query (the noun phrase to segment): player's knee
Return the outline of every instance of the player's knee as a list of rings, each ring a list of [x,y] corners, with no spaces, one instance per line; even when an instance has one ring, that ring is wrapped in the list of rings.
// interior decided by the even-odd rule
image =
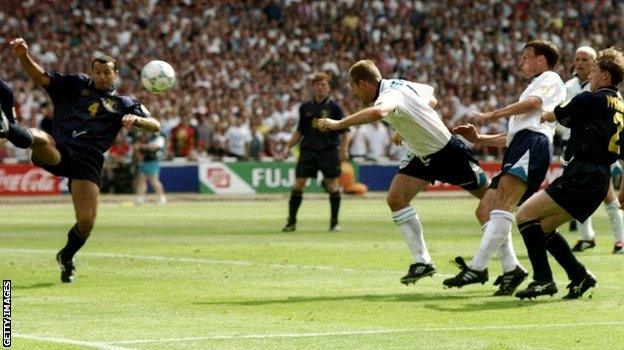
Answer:
[[[386,196],[386,201],[389,207],[392,211],[397,211],[406,207],[409,206],[409,201],[406,200],[406,199],[399,195],[398,195],[391,192]]]
[[[531,217],[530,213],[531,212],[525,208],[527,207],[522,206],[521,205],[516,214],[516,222],[517,224],[521,224],[525,222],[531,220],[536,218]]]
[[[95,224],[96,214],[94,213],[84,213],[86,214],[78,215],[77,218],[77,223],[78,229],[82,235],[87,236],[89,236]]]
[[[475,215],[479,221],[479,222],[484,223],[488,221],[489,220],[490,208],[485,205],[481,204],[479,204],[475,211]]]
[[[45,132],[34,128],[30,128],[29,131],[33,137],[33,147],[55,145],[54,139],[48,134]]]

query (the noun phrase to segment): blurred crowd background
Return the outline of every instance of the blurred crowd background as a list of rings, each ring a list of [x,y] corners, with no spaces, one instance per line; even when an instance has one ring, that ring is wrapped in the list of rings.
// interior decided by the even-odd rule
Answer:
[[[624,3],[616,0],[560,1],[435,0],[429,1],[370,0],[296,1],[243,0],[233,1],[85,0],[63,1],[26,0],[0,2],[0,76],[15,89],[19,120],[23,125],[37,126],[52,114],[48,96],[27,78],[11,54],[8,40],[23,36],[29,44],[31,53],[47,70],[65,73],[87,72],[92,58],[100,52],[115,57],[120,67],[119,93],[137,96],[162,123],[167,142],[163,158],[180,160],[215,159],[268,159],[280,153],[298,124],[298,104],[311,98],[310,76],[317,70],[328,72],[333,78],[333,96],[348,114],[361,108],[349,94],[345,78],[348,67],[356,60],[369,57],[379,65],[385,78],[401,78],[434,85],[439,102],[437,110],[448,128],[464,123],[471,111],[492,109],[515,101],[528,82],[518,77],[519,56],[526,41],[539,38],[554,41],[563,55],[556,70],[565,80],[572,78],[572,57],[577,46],[588,45],[598,49],[621,44],[624,37]],[[351,129],[351,155],[364,160],[400,159],[405,150],[391,146],[389,129],[382,123]],[[178,83],[175,89],[161,96],[147,94],[139,84],[139,70],[151,59],[160,59],[171,63],[178,73]],[[111,161],[131,162],[133,157],[132,138],[122,133],[110,153]],[[6,161],[28,161],[28,155],[7,145],[0,145],[0,157]],[[479,156],[494,159],[502,155],[501,149],[477,149]],[[505,132],[505,120],[482,128],[484,132]]]

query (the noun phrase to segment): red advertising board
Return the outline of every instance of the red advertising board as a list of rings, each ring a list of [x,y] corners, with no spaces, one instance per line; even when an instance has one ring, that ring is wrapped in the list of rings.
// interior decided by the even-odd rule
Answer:
[[[542,182],[542,187],[549,185],[554,179],[560,176],[563,170],[558,162],[556,163],[552,162],[550,166],[545,179],[543,183]],[[480,162],[481,167],[486,173],[490,179],[492,178],[500,172],[501,163],[497,162]],[[428,191],[453,191],[462,190],[457,186],[448,184],[437,181],[433,185],[429,185],[426,189]]]
[[[60,178],[51,174],[43,169],[27,164],[16,164],[6,165],[0,164],[0,195],[51,195],[60,193]]]

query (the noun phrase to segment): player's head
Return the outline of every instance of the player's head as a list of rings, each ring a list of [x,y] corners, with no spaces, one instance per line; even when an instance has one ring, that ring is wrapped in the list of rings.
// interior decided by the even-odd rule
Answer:
[[[348,81],[350,87],[357,97],[363,104],[368,105],[372,103],[375,97],[378,85],[382,78],[380,71],[376,66],[372,60],[360,60],[351,66],[348,72]]]
[[[553,69],[557,65],[560,56],[558,50],[554,44],[548,41],[538,40],[527,42],[524,47],[521,59],[521,69],[522,75],[526,78],[530,78],[545,71]]]
[[[321,72],[319,72],[314,75],[312,81],[314,93],[314,99],[319,102],[323,100],[328,97],[331,90],[330,81],[332,80],[328,74]]]
[[[601,51],[598,53],[598,57],[589,74],[589,80],[593,90],[606,86],[616,86],[624,80],[624,54],[619,50],[612,47]]]
[[[114,83],[118,76],[118,72],[115,59],[108,56],[102,55],[94,58],[91,64],[91,69],[90,76],[93,82],[96,89],[108,91],[113,90]]]
[[[588,46],[580,46],[576,51],[574,57],[573,63],[574,71],[581,81],[586,80],[597,56],[596,51],[592,48]]]

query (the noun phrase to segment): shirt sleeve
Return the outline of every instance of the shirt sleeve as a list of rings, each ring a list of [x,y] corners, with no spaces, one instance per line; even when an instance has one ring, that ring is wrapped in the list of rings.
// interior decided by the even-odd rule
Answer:
[[[554,108],[554,113],[557,120],[563,126],[570,128],[575,128],[581,126],[585,120],[586,120],[592,116],[594,107],[600,105],[596,103],[595,98],[590,92],[584,92],[572,98],[569,102]]]
[[[303,135],[305,130],[303,130],[303,124],[302,120],[303,116],[303,106],[306,104],[301,104],[298,109],[299,117],[297,125],[297,131],[299,131],[301,135]]]
[[[51,97],[53,103],[56,105],[61,103],[68,98],[74,95],[76,91],[80,91],[89,78],[82,75],[64,75],[56,72],[48,73],[50,80],[50,84],[45,89]]]
[[[419,96],[423,97],[427,101],[431,100],[434,96],[434,87],[430,85],[418,83],[414,83],[414,88]]]
[[[542,102],[542,111],[549,111],[562,102],[559,98],[559,91],[561,87],[561,81],[558,75],[554,74],[550,74],[528,95],[540,98]]]
[[[133,114],[143,118],[150,118],[151,114],[147,108],[137,100],[133,99],[128,111],[125,113],[129,114]]]
[[[394,89],[387,89],[381,93],[375,102],[373,106],[383,106],[384,108],[393,109],[397,108],[401,104],[403,100],[403,96],[398,90]]]

